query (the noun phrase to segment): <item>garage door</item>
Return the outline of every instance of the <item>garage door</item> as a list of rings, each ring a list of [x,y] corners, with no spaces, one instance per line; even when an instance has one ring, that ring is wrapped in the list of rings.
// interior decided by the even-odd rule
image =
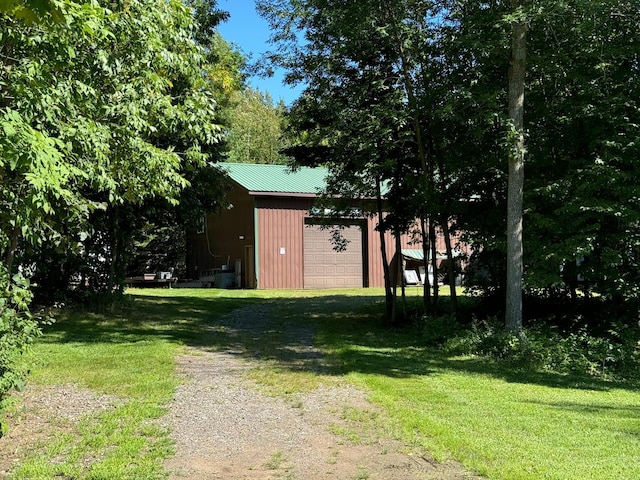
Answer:
[[[363,268],[362,231],[360,227],[356,226],[347,227],[341,230],[341,234],[348,242],[344,251],[336,252],[331,241],[332,229],[322,229],[316,225],[305,225],[304,230],[304,288],[310,289],[317,288],[338,288],[363,287]]]

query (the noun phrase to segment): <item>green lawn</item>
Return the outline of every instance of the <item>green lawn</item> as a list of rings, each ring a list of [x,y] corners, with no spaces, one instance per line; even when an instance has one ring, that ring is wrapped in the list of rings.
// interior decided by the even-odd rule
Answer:
[[[417,332],[381,329],[382,291],[373,289],[341,291],[262,291],[183,290],[131,290],[123,306],[110,313],[69,312],[51,327],[35,350],[39,363],[29,380],[38,384],[72,383],[124,399],[122,405],[102,415],[84,419],[78,430],[45,447],[46,455],[36,452],[12,478],[76,478],[80,479],[163,478],[162,461],[172,450],[167,434],[148,421],[163,414],[176,383],[173,357],[184,344],[219,349],[229,341],[222,328],[215,328],[221,315],[238,307],[270,302],[283,332],[288,325],[314,325],[317,330],[316,344],[326,352],[328,365],[322,370],[300,368],[299,360],[278,357],[278,347],[287,337],[271,331],[265,338],[240,337],[246,354],[263,362],[251,376],[282,396],[295,389],[314,388],[319,382],[348,381],[371,391],[371,398],[389,414],[377,419],[378,425],[404,440],[409,449],[427,450],[441,460],[454,458],[491,479],[640,479],[640,393],[630,385],[607,383],[588,378],[519,372],[472,357],[450,357],[425,346]]]

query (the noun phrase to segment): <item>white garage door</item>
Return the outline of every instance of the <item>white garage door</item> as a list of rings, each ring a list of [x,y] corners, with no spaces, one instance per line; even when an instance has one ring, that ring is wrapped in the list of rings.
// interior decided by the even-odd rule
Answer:
[[[356,226],[347,227],[341,230],[341,234],[348,242],[344,251],[338,252],[334,250],[331,240],[332,229],[322,229],[316,225],[305,225],[304,230],[304,288],[310,289],[317,288],[338,288],[363,287],[363,268],[362,231],[360,227]]]

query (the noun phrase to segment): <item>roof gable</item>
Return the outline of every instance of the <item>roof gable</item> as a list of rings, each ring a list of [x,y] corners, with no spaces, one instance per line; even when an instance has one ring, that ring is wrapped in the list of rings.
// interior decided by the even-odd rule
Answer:
[[[316,195],[325,188],[328,171],[324,168],[317,168],[301,167],[293,171],[287,165],[255,164],[229,163],[222,162],[215,165],[226,173],[233,180],[251,193],[262,193],[267,194],[271,193],[309,195]]]

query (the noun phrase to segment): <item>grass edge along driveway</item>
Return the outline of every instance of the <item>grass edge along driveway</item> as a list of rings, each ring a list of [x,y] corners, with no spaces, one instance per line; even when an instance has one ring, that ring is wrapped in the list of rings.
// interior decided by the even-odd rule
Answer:
[[[373,401],[387,412],[385,426],[411,448],[430,450],[440,461],[452,457],[491,479],[640,479],[640,393],[629,386],[575,377],[518,372],[471,357],[450,358],[422,345],[418,332],[380,329],[381,292],[368,289],[344,291],[305,291],[283,292],[199,290],[134,291],[118,311],[95,314],[73,311],[52,327],[36,350],[39,361],[30,381],[43,384],[72,383],[127,400],[110,412],[83,420],[78,429],[46,447],[46,457],[41,453],[24,462],[12,478],[55,478],[56,474],[79,478],[163,478],[162,460],[172,453],[167,433],[148,421],[162,415],[177,383],[173,359],[182,344],[216,348],[225,347],[225,332],[216,329],[216,318],[234,309],[257,302],[271,302],[283,325],[313,325],[317,330],[317,345],[325,351],[332,369],[317,376],[338,376],[369,390]],[[245,351],[254,358],[271,357],[264,367],[273,369],[281,383],[295,383],[300,367],[288,369],[285,361],[273,364],[274,339],[258,347],[248,338]]]

